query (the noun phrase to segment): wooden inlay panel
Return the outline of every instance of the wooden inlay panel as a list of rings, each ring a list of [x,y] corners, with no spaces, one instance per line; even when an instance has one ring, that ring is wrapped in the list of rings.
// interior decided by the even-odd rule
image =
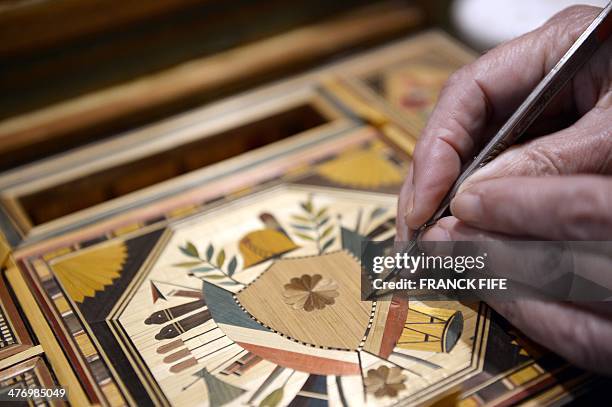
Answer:
[[[238,300],[256,319],[280,333],[306,343],[324,347],[347,349],[356,349],[363,337],[369,321],[372,303],[368,301],[360,301],[360,266],[357,260],[346,252],[341,251],[324,255],[292,259],[285,259],[277,261],[252,284],[237,295]],[[310,276],[318,275],[323,277],[319,284],[326,280],[336,283],[330,290],[318,294],[315,286],[312,292],[302,291],[305,296],[334,295],[333,304],[325,305],[322,309],[306,310],[304,306],[295,307],[286,303],[287,299],[285,286],[294,278],[300,278],[305,275]]]

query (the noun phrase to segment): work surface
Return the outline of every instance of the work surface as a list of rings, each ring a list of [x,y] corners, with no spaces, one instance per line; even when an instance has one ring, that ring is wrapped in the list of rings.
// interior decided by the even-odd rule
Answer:
[[[8,288],[1,287],[0,388],[65,386],[71,404],[136,405],[202,405],[321,406],[400,405],[439,402],[468,406],[505,405],[527,400],[546,405],[567,401],[599,383],[598,378],[573,367],[525,339],[484,303],[419,302],[397,297],[360,302],[359,243],[365,238],[391,243],[395,234],[396,195],[405,175],[417,137],[447,76],[473,56],[440,33],[428,33],[358,58],[173,119],[1,177],[2,229],[14,253],[7,263]],[[192,162],[182,153],[176,168],[158,176],[152,167],[138,167],[146,158],[241,127],[241,136],[252,122],[272,133],[263,120],[286,111],[300,112],[270,145],[208,165]],[[70,189],[79,187],[89,200],[70,195]],[[33,205],[30,197],[42,192],[45,200]],[[110,178],[103,175],[115,168],[128,168]],[[210,144],[201,144],[202,154],[214,152]]]

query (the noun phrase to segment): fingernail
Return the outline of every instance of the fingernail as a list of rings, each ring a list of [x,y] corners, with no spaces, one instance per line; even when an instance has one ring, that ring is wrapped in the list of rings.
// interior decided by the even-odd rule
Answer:
[[[471,222],[476,222],[482,217],[482,203],[480,198],[478,195],[468,192],[464,192],[455,196],[455,197],[451,203],[451,211],[454,216],[464,221]]]
[[[414,207],[415,198],[414,197],[414,191],[411,191],[410,196],[407,203],[407,211],[406,209],[407,216],[410,216],[412,214]]]
[[[414,197],[414,193],[415,192],[411,191],[406,203],[406,213],[404,219],[405,224],[409,227],[411,226],[411,222],[410,222],[413,210],[414,210],[414,201],[415,201]]]
[[[406,201],[406,210],[404,218],[406,225],[410,226],[409,219],[408,219],[411,215],[414,208],[414,162],[411,162],[408,172],[409,185],[410,185],[409,195]]]
[[[405,222],[397,222],[397,228],[395,240],[397,242],[404,242],[409,240],[409,231],[408,227]]]

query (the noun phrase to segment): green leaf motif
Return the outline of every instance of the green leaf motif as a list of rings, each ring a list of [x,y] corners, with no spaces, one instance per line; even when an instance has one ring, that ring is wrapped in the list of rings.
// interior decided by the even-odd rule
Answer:
[[[327,217],[318,222],[317,227],[319,228],[326,224],[329,220],[331,218]]]
[[[232,277],[234,273],[235,273],[237,265],[237,260],[236,256],[233,256],[228,265],[228,276]]]
[[[306,212],[311,213],[312,213],[313,209],[312,201],[310,200],[307,201],[301,204],[302,207]]]
[[[279,405],[283,398],[284,394],[284,388],[280,387],[269,394],[260,402],[259,407],[276,407]]]
[[[326,213],[328,208],[326,207],[322,207],[317,213],[315,217],[318,220],[323,217]]]
[[[223,279],[227,276],[223,275],[210,275],[203,278],[206,280],[218,280]]]
[[[310,241],[314,241],[315,240],[311,237],[305,234],[301,233],[296,233],[296,237],[297,236],[304,240]]]
[[[214,253],[214,248],[212,244],[209,244],[209,245],[206,252],[206,257],[208,261],[211,261],[212,257]]]
[[[202,263],[201,261],[191,261],[187,262],[182,262],[173,264],[172,266],[177,267],[186,268],[190,268],[198,265]]]
[[[309,223],[312,221],[306,217],[299,215],[291,215],[292,218],[297,221],[302,222]]]
[[[295,224],[291,224],[291,227],[295,229],[306,231],[312,231],[312,227],[304,225]]]
[[[333,230],[333,225],[331,225],[325,229],[321,235],[320,239],[322,240],[323,239],[329,235]]]
[[[378,207],[371,213],[370,218],[372,220],[377,218],[381,216],[387,212],[387,209],[383,207]]]
[[[321,249],[321,253],[325,252],[334,242],[335,241],[335,237],[333,237],[324,244]]]
[[[199,254],[197,249],[193,243],[188,241],[184,247],[180,247],[180,250],[186,255],[192,257],[198,258]]]
[[[217,265],[220,269],[222,267],[225,261],[225,253],[224,249],[221,249],[221,250],[218,254],[216,259]]]
[[[216,270],[216,269],[212,267],[205,266],[203,267],[196,268],[191,270],[192,273],[206,272],[210,272],[211,271]]]

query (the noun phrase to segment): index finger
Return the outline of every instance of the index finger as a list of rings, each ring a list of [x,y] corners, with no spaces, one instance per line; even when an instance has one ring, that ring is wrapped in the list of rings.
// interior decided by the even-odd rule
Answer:
[[[452,75],[447,83],[415,149],[413,160],[412,173],[407,180],[400,197],[399,220],[404,219],[409,229],[417,229],[430,218],[460,173],[462,164],[472,157],[476,149],[490,133],[490,128],[497,125],[512,112],[569,48],[600,10],[596,7],[576,6],[560,12],[541,27],[492,50],[473,63],[464,67]]]

